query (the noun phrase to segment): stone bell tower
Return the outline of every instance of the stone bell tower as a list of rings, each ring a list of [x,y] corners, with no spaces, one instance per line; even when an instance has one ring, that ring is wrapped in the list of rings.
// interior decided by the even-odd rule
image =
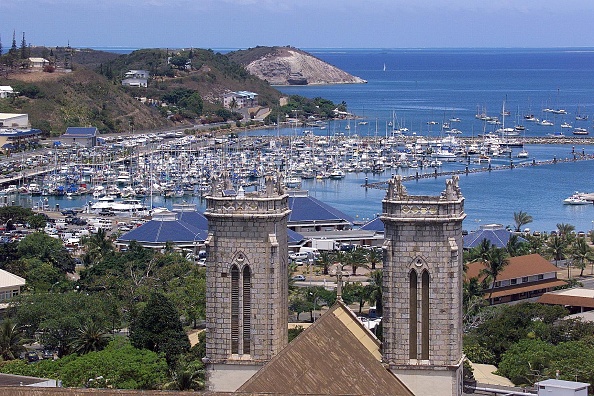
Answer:
[[[446,190],[439,196],[410,196],[402,184],[401,176],[390,179],[387,195],[383,201],[383,213],[381,217],[385,225],[383,284],[383,359],[393,373],[416,395],[462,395],[462,294],[463,262],[462,222],[465,217],[464,200],[458,185],[458,175],[446,181]]]
[[[210,391],[234,391],[286,346],[288,339],[287,331],[288,315],[288,284],[287,275],[288,257],[287,224],[289,214],[288,197],[284,192],[279,180],[275,181],[271,175],[265,178],[265,191],[247,193],[240,187],[238,191],[233,190],[228,180],[213,181],[211,194],[206,197],[207,207],[204,213],[209,222],[209,233],[206,243],[208,257],[206,263],[207,281],[206,302],[206,348],[207,378]]]

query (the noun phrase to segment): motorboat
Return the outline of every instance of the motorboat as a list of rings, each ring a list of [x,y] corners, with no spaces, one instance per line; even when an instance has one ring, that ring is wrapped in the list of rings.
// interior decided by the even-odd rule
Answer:
[[[587,205],[592,204],[592,202],[585,199],[581,193],[577,192],[574,193],[574,194],[567,198],[562,201],[566,205]]]
[[[588,135],[589,133],[587,129],[585,128],[578,128],[576,127],[573,131],[573,135]]]
[[[528,158],[529,156],[529,154],[527,150],[524,149],[522,150],[517,154],[517,158]]]

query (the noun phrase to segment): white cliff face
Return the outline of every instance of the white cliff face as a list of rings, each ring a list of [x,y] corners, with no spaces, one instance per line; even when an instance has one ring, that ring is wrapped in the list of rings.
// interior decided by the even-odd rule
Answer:
[[[366,83],[366,81],[343,71],[329,64],[306,53],[290,48],[282,47],[267,55],[248,64],[246,68],[250,73],[262,79],[266,80],[272,85],[300,85]]]

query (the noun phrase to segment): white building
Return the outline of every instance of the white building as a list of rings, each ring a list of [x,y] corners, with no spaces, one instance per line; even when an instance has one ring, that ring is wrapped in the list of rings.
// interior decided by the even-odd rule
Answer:
[[[33,57],[31,57],[28,59],[30,63],[30,67],[36,69],[42,69],[44,66],[49,65],[49,61],[47,59],[43,58]]]
[[[239,91],[235,92],[232,92],[224,95],[223,100],[223,104],[225,108],[231,108],[231,103],[235,100],[236,105],[235,109],[241,109],[247,107],[253,107],[258,106],[258,94],[253,92],[245,91]]]
[[[130,70],[124,75],[124,79],[122,81],[122,85],[126,86],[137,87],[147,87],[148,83],[148,79],[150,78],[150,73],[145,70]]]
[[[28,114],[1,113],[0,114],[0,128],[27,128],[30,126],[28,116]]]
[[[5,98],[13,96],[15,92],[11,86],[0,86],[0,98]]]
[[[5,310],[8,306],[8,302],[11,298],[20,294],[21,289],[26,283],[25,279],[4,270],[0,269],[0,310]]]

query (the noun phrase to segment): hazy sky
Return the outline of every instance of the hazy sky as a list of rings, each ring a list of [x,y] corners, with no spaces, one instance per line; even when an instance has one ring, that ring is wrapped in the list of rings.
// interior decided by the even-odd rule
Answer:
[[[495,47],[594,47],[594,0],[310,0],[289,1],[285,0],[0,0],[0,38],[5,51],[12,43],[12,35],[15,30],[19,46],[23,32],[31,45],[62,46],[68,43],[75,47],[119,46],[136,48],[157,47],[246,48],[257,46],[289,45],[301,48],[360,48]]]

